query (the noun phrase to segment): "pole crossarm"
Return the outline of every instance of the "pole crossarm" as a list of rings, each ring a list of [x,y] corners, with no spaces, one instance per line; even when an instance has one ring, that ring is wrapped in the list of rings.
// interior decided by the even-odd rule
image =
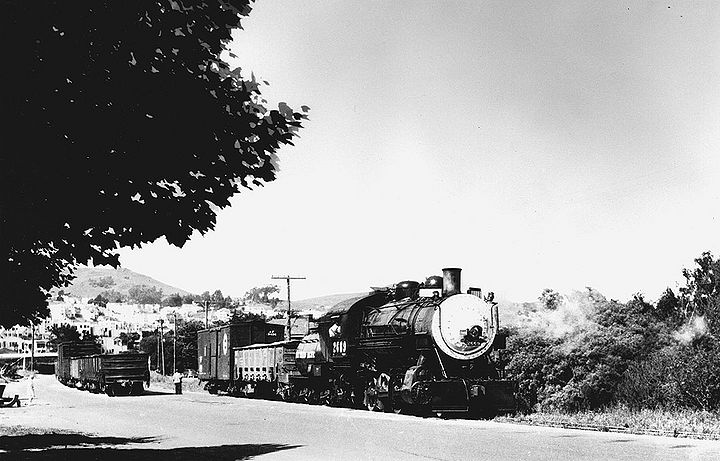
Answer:
[[[286,280],[287,284],[288,305],[287,314],[287,322],[285,330],[285,340],[291,340],[291,307],[290,284],[290,280],[305,280],[307,277],[295,277],[288,275],[284,276],[272,276],[271,279],[282,279]]]

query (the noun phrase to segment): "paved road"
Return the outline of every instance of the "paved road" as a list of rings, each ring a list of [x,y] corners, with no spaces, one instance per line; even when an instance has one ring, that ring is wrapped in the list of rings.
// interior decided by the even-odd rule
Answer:
[[[426,419],[408,416],[218,396],[190,392],[179,396],[158,389],[139,397],[110,397],[82,392],[62,386],[49,376],[42,376],[36,380],[37,400],[30,406],[0,409],[0,434],[16,434],[0,438],[0,459],[17,460],[97,459],[110,460],[152,459],[193,460],[245,459],[280,460],[389,460],[655,460],[720,460],[720,442],[704,441],[544,428],[480,421]],[[41,437],[27,432],[46,432]]]

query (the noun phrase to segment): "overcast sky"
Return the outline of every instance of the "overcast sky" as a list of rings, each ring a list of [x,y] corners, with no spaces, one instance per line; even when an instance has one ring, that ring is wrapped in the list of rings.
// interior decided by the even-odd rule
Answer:
[[[720,156],[720,7],[717,2],[567,1],[424,1],[259,1],[234,38],[232,64],[271,83],[263,92],[270,101],[312,108],[296,146],[280,150],[281,170],[277,180],[266,187],[241,193],[220,213],[216,230],[177,249],[160,242],[120,254],[123,266],[193,292],[218,289],[237,297],[252,287],[269,284],[271,275],[305,276],[308,280],[293,282],[293,299],[364,290],[371,286],[411,279],[422,280],[446,267],[463,267],[463,284],[495,291],[503,300],[533,300],[547,287],[563,291],[592,286],[609,297],[625,300],[639,290],[652,300],[681,280],[681,270],[707,249],[720,256]]]

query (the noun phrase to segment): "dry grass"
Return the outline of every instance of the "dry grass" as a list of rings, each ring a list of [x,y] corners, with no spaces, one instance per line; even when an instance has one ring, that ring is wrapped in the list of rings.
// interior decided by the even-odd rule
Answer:
[[[22,436],[30,434],[41,434],[50,433],[52,430],[45,429],[41,429],[33,427],[29,427],[17,425],[13,425],[9,426],[0,426],[0,437],[13,436]]]
[[[537,413],[498,418],[499,421],[503,421],[548,426],[643,434],[647,434],[710,439],[720,439],[720,414],[704,411],[681,410],[675,411],[645,409],[641,410],[632,410],[628,408],[618,406],[601,411],[583,412],[573,414],[563,413]]]
[[[172,376],[164,376],[161,374],[154,371],[151,371],[150,381],[152,386],[170,390],[174,389],[174,386]],[[204,384],[202,384],[198,378],[193,378],[183,377],[183,391],[196,392],[205,392],[204,388]]]

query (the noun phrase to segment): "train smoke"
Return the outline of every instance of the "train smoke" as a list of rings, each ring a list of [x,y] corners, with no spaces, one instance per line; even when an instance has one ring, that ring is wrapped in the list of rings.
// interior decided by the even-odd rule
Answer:
[[[501,321],[506,325],[530,332],[534,332],[552,338],[558,338],[570,336],[579,333],[595,330],[598,326],[591,318],[593,310],[593,298],[586,292],[574,292],[570,295],[562,297],[562,301],[555,310],[546,309],[539,303],[524,303],[510,305],[501,312]],[[598,296],[598,292],[592,292],[593,296]]]

